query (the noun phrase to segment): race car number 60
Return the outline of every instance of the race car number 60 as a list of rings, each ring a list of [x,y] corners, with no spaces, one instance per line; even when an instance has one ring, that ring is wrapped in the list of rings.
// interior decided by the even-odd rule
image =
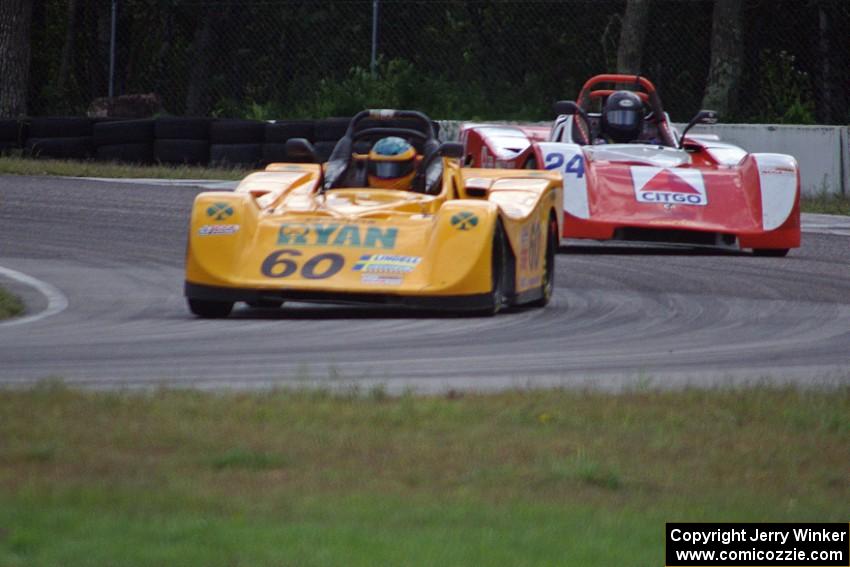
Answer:
[[[344,265],[344,257],[335,253],[324,253],[312,257],[303,264],[300,271],[302,277],[306,279],[326,279],[338,273]],[[261,270],[263,275],[273,278],[285,278],[295,273],[299,267],[297,261],[286,256],[298,257],[302,255],[302,251],[291,249],[282,249],[271,253],[262,263]]]

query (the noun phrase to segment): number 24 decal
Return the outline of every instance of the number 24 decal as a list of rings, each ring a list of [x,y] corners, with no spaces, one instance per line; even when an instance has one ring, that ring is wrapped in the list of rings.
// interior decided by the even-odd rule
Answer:
[[[577,178],[582,178],[584,174],[584,162],[581,154],[575,154],[566,164],[563,172],[575,174]],[[545,169],[550,170],[555,169],[559,169],[564,166],[565,158],[564,154],[560,153],[550,153],[545,156]]]
[[[261,270],[263,275],[273,278],[283,278],[293,275],[299,268],[299,264],[292,257],[298,257],[302,255],[302,251],[290,249],[282,249],[271,253],[262,263]],[[300,269],[301,276],[306,279],[327,279],[340,271],[344,264],[344,257],[335,253],[324,253],[312,257],[306,261]]]

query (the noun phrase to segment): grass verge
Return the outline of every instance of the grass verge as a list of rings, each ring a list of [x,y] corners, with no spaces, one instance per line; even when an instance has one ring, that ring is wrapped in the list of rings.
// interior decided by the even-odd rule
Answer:
[[[24,305],[18,298],[1,287],[0,288],[0,320],[6,319],[12,317],[22,314],[24,310]]]
[[[602,393],[570,391],[509,392],[492,395],[390,398],[376,390],[365,396],[315,392],[209,393],[164,390],[146,393],[78,392],[52,382],[27,391],[0,391],[0,564],[5,565],[342,565],[663,565],[664,521],[846,521],[850,489],[847,448],[850,444],[850,387],[826,391],[759,388],[701,391]]]
[[[801,202],[801,211],[809,213],[814,213],[840,215],[850,215],[850,197],[844,195],[821,193],[817,195],[803,198]]]
[[[224,180],[240,180],[251,171],[239,168],[216,168],[196,166],[170,166],[166,165],[148,166],[103,162],[44,159],[34,159],[10,156],[0,157],[0,174],[69,176],[78,177],[127,178],[197,179]]]

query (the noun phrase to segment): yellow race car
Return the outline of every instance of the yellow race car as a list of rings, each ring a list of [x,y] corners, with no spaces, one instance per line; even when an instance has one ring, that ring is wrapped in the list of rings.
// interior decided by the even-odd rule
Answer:
[[[185,291],[191,313],[204,318],[226,317],[239,300],[254,306],[280,306],[284,301],[370,303],[493,314],[512,304],[546,305],[552,295],[563,202],[560,174],[543,171],[461,168],[462,144],[437,141],[432,121],[419,111],[369,110],[355,115],[326,163],[320,165],[308,140],[292,139],[287,142],[287,153],[295,163],[275,163],[246,177],[233,192],[203,192],[196,197],[192,210],[186,262]]]

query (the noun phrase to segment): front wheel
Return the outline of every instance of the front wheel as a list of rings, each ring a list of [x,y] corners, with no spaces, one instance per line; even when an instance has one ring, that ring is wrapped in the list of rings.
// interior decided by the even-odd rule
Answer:
[[[508,286],[507,275],[507,269],[508,263],[506,238],[500,221],[498,222],[494,231],[492,248],[491,261],[492,286],[491,291],[488,297],[489,304],[486,308],[481,310],[480,315],[495,315],[503,308],[508,306],[507,290]]]
[[[784,257],[788,254],[790,249],[786,248],[774,249],[760,249],[756,248],[758,249],[753,249],[753,255],[760,257]]]
[[[223,318],[229,315],[233,307],[234,302],[220,302],[196,299],[188,299],[188,303],[190,311],[197,316],[203,318]]]
[[[547,232],[546,248],[543,279],[541,286],[541,297],[529,304],[534,307],[545,307],[550,301],[554,291],[555,269],[555,258],[559,246],[558,227],[556,219],[550,216]]]

